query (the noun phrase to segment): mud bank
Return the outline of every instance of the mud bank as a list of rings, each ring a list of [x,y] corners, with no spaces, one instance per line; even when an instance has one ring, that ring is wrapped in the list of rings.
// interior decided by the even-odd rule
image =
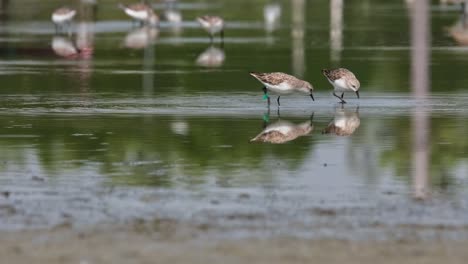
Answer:
[[[96,227],[78,230],[66,225],[47,230],[0,232],[0,254],[3,263],[170,263],[327,263],[445,263],[464,263],[468,257],[468,242],[433,240],[429,241],[411,240],[363,241],[351,241],[332,239],[305,239],[282,236],[261,239],[255,238],[228,239],[214,238],[205,234],[210,227],[192,227],[172,221],[160,221],[156,223],[135,223],[116,226]]]

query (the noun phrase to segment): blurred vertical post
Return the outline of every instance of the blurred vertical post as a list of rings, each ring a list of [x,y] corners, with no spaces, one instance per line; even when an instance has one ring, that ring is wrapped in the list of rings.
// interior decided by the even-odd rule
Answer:
[[[7,11],[9,4],[9,0],[0,0],[0,21],[4,22],[8,20],[8,11]]]
[[[78,19],[76,29],[76,46],[80,51],[80,60],[77,65],[79,69],[80,89],[82,92],[87,93],[89,90],[90,83],[93,71],[94,42],[94,25],[96,17],[96,4],[91,1],[80,1],[78,7],[79,18]]]
[[[467,28],[466,27],[468,24],[468,0],[464,0],[463,4],[462,5],[463,10],[462,11],[462,21],[463,25],[462,23],[463,28]]]
[[[428,193],[428,182],[429,154],[430,121],[428,114],[429,109],[425,109],[419,100],[424,100],[428,94],[430,85],[429,81],[430,71],[429,73],[430,37],[430,13],[428,0],[417,0],[412,3],[411,10],[411,74],[412,92],[414,97],[417,102],[412,115],[412,162],[413,166],[412,173],[414,197],[418,199],[425,199]]]
[[[342,44],[343,17],[343,0],[330,0],[330,37],[331,59],[332,62],[339,62],[341,58]]]
[[[154,70],[155,52],[155,46],[152,44],[150,44],[145,47],[144,51],[143,64],[143,71],[142,75],[143,79],[142,81],[143,91],[143,95],[148,96],[152,95],[154,90],[154,75],[153,68]]]
[[[304,32],[306,3],[305,0],[292,0],[292,15],[291,13],[292,21],[292,64],[293,74],[298,77],[303,77],[305,70],[305,63],[304,40]]]

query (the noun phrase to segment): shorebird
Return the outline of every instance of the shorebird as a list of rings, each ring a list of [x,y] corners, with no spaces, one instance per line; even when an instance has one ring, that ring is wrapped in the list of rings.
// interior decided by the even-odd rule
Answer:
[[[251,142],[258,142],[265,143],[280,144],[288,142],[296,139],[296,138],[310,134],[314,127],[312,123],[313,117],[313,113],[309,120],[299,124],[295,124],[288,121],[283,120],[279,120],[274,123],[265,126],[264,130],[262,131],[256,136],[249,141]]]
[[[197,57],[196,64],[200,66],[207,67],[219,67],[223,65],[225,58],[225,52],[221,49],[214,47],[215,46],[211,46],[208,48]]]
[[[270,105],[270,98],[267,91],[271,91],[273,93],[278,94],[277,102],[280,107],[280,96],[285,94],[298,93],[308,94],[314,102],[313,91],[313,86],[308,82],[282,72],[262,73],[250,72],[250,75],[254,77],[264,85],[263,91],[264,93],[264,99],[268,99],[268,105]]]
[[[80,52],[80,50],[73,44],[71,40],[64,37],[58,36],[54,36],[52,40],[52,44],[51,45],[52,49],[56,55],[69,59],[73,59],[77,58]]]
[[[272,33],[278,26],[281,15],[281,7],[279,4],[275,3],[276,4],[267,4],[264,8],[264,14],[265,28],[268,33]]]
[[[71,22],[76,14],[76,10],[66,7],[62,7],[57,9],[52,13],[51,19],[53,23],[54,23],[56,28],[56,32],[58,32],[60,26],[63,25],[68,24],[66,25],[70,26]]]
[[[360,82],[352,72],[344,68],[337,68],[335,69],[322,69],[322,73],[334,87],[333,95],[342,101],[340,103],[347,103],[343,98],[344,96],[344,92],[355,92],[359,99],[359,94]],[[334,92],[342,92],[341,97]]]
[[[156,40],[159,34],[159,29],[153,27],[146,26],[139,28],[135,29],[127,34],[124,40],[124,46],[128,48],[135,49],[143,49],[152,44],[155,43]]]
[[[351,136],[360,125],[360,120],[359,115],[358,108],[354,111],[347,111],[343,108],[337,108],[335,112],[334,120],[329,123],[327,127],[323,129],[322,134],[334,134],[340,136]]]
[[[119,6],[127,15],[131,17],[135,20],[140,21],[141,24],[146,23],[152,26],[158,26],[159,24],[159,17],[156,15],[151,7],[143,3],[138,3],[136,4],[128,5],[128,6],[121,4],[119,4]]]
[[[213,41],[213,38],[215,34],[220,33],[221,40],[224,41],[224,21],[221,17],[217,16],[210,16],[207,15],[199,17],[198,16],[197,20],[201,25],[209,34],[211,42]]]

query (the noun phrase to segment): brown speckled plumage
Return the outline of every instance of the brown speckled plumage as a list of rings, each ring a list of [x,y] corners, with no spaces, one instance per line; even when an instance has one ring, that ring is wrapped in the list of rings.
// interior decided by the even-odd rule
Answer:
[[[149,6],[143,3],[137,3],[133,4],[125,6],[123,7],[136,11],[146,11],[153,12],[153,9]]]
[[[199,18],[197,19],[202,20],[210,24],[215,24],[220,22],[224,23],[224,21],[221,17],[217,16],[204,15],[204,16],[197,17]]]
[[[322,130],[322,134],[334,134],[338,136],[351,136],[360,125],[360,121],[359,114],[356,110],[356,112],[347,111],[343,109],[338,109],[340,110],[336,110],[334,120],[328,124],[326,128]]]
[[[341,78],[356,78],[354,74],[352,72],[345,68],[337,68],[335,69],[323,69],[322,72],[329,80],[333,82],[334,81]]]
[[[260,133],[257,136],[250,140],[250,142],[260,142],[265,143],[280,144],[288,142],[293,140],[301,136],[307,135],[313,130],[313,126],[310,120],[297,125],[286,121],[278,121],[268,126]],[[287,127],[287,129],[283,128]]]
[[[63,7],[56,9],[53,13],[53,14],[58,15],[63,15],[68,14],[72,12],[74,12],[76,11],[72,9],[67,7]]]
[[[301,86],[304,81],[297,78],[291,75],[284,73],[281,72],[263,73],[250,72],[250,74],[261,82],[273,85],[278,85],[284,82],[286,82],[292,85],[293,86],[295,86],[295,84],[300,84]]]

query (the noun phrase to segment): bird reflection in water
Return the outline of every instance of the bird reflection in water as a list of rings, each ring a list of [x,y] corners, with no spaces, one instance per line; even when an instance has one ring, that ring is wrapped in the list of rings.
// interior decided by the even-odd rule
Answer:
[[[277,29],[279,25],[279,21],[281,16],[281,6],[277,3],[271,3],[273,4],[268,4],[264,6],[264,15],[265,29],[267,33],[271,33]]]
[[[156,39],[158,38],[159,32],[158,28],[153,27],[149,26],[143,26],[143,27],[135,29],[129,32],[126,36],[124,40],[124,46],[131,49],[143,49],[155,43]]]
[[[460,16],[457,22],[452,26],[448,29],[450,36],[460,45],[464,46],[468,45],[468,6],[466,2],[468,1],[460,3]]]
[[[164,10],[164,17],[168,23],[168,26],[173,36],[180,36],[181,34],[183,29],[182,24],[183,21],[182,14],[179,9],[172,8],[168,8]]]
[[[51,42],[52,49],[56,55],[57,55],[64,58],[74,59],[78,57],[79,53],[79,51],[70,38],[61,36],[54,36],[52,39],[52,44]]]
[[[210,67],[214,68],[222,66],[224,62],[225,58],[225,53],[223,49],[222,48],[218,48],[212,45],[204,51],[198,56],[196,60],[196,64],[199,66],[206,67]]]
[[[249,141],[252,142],[266,143],[277,144],[281,144],[297,139],[298,137],[305,136],[311,133],[314,129],[313,122],[313,118],[314,114],[312,114],[308,120],[301,123],[297,124],[284,120],[279,119],[275,122],[269,125],[269,112],[264,117],[264,129],[256,136]]]
[[[358,106],[355,111],[347,110],[342,106],[336,108],[334,117],[333,121],[330,122],[326,128],[322,130],[322,134],[334,134],[338,136],[351,136],[360,125],[359,108]]]

